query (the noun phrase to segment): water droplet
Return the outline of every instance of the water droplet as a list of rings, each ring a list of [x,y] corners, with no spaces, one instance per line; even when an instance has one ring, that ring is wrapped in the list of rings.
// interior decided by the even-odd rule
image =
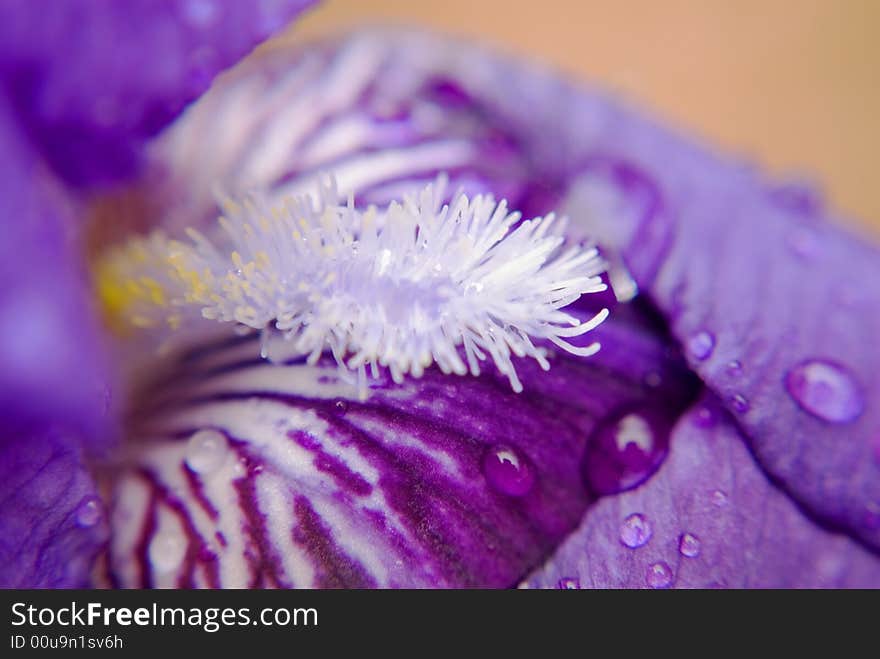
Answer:
[[[698,556],[701,550],[701,543],[698,537],[690,533],[685,532],[679,538],[679,551],[681,555],[690,558],[694,558]]]
[[[717,420],[716,412],[711,408],[707,406],[700,406],[694,414],[693,419],[694,426],[695,425],[702,428],[708,428],[714,426]]]
[[[150,543],[148,550],[148,556],[151,566],[158,572],[168,572],[173,570],[179,566],[183,560],[186,552],[186,543],[183,538],[178,535],[169,533],[160,533],[154,537]]]
[[[76,522],[80,527],[87,528],[95,526],[101,519],[103,515],[103,505],[98,497],[91,496],[83,500],[78,507],[76,511]]]
[[[725,372],[729,377],[734,378],[739,378],[742,374],[743,368],[741,362],[738,360],[731,360],[725,367]]]
[[[639,405],[621,410],[600,421],[588,440],[583,462],[583,474],[586,485],[592,493],[599,495],[614,494],[637,486],[654,473],[668,453],[669,437],[674,420],[668,410],[645,405]]]
[[[525,495],[532,489],[535,479],[533,471],[527,460],[514,449],[503,445],[497,445],[490,448],[484,456],[482,464],[483,472],[490,486],[497,491],[503,494],[516,497]]]
[[[190,437],[186,449],[185,461],[187,465],[193,472],[204,475],[212,473],[221,467],[227,456],[227,442],[225,436],[216,430],[199,430]]]
[[[699,331],[688,339],[687,344],[687,348],[691,355],[696,359],[702,361],[710,357],[715,347],[715,339],[713,335],[706,331]]]
[[[646,573],[646,582],[648,586],[654,589],[665,589],[671,586],[673,578],[672,570],[667,563],[660,561],[649,566]]]
[[[725,507],[728,503],[728,495],[724,491],[720,490],[716,490],[712,492],[711,497],[712,504],[718,507]]]
[[[578,579],[568,577],[560,579],[557,585],[557,589],[580,589],[580,583]]]
[[[653,534],[653,529],[649,520],[643,515],[639,513],[635,513],[628,516],[623,522],[620,529],[620,541],[627,547],[633,549],[639,548],[648,543]]]
[[[750,404],[747,398],[741,394],[737,393],[730,398],[730,403],[735,412],[742,414],[747,413],[750,409]]]
[[[344,400],[340,399],[340,400],[335,401],[334,407],[337,414],[342,415],[346,414],[348,410],[348,403]]]
[[[833,423],[849,423],[858,418],[864,410],[864,398],[853,376],[843,367],[828,361],[816,360],[809,360],[798,365],[788,372],[785,379],[786,390],[800,407],[820,419]]]

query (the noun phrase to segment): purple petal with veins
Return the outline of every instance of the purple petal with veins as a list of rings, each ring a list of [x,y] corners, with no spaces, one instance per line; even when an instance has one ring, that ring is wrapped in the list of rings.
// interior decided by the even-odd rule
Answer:
[[[645,430],[636,440],[644,452],[665,427],[638,413],[652,390],[641,382],[642,369],[666,373],[665,411],[672,415],[694,395],[694,382],[666,352],[664,341],[610,325],[602,330],[622,347],[632,335],[630,357],[623,371],[614,355],[581,362],[568,356],[552,359],[552,378],[530,363],[518,364],[527,392],[515,395],[502,375],[492,372],[474,378],[445,375],[434,369],[399,386],[389,381],[375,385],[366,401],[357,400],[357,386],[343,378],[331,358],[316,365],[273,365],[258,359],[258,341],[250,339],[228,342],[181,359],[141,400],[122,462],[107,471],[115,492],[109,580],[123,586],[406,587],[507,587],[542,562],[577,524],[592,498],[580,466],[586,446],[602,419],[624,405]],[[633,486],[631,472],[618,488]],[[606,487],[615,473],[601,476]]]
[[[496,435],[494,402],[478,414],[493,421],[472,433],[480,451],[444,443],[446,459],[484,470],[507,497],[557,478],[568,492],[553,505],[586,510],[583,489],[573,488],[573,468],[592,493],[607,495],[588,509],[581,529],[604,542],[634,510],[607,524],[607,510],[659,487],[668,502],[650,509],[646,547],[673,547],[675,554],[647,551],[636,567],[618,541],[591,554],[575,533],[546,568],[545,586],[559,583],[664,587],[679,585],[863,585],[876,583],[874,547],[880,536],[880,503],[876,439],[880,422],[869,402],[877,396],[877,353],[869,348],[878,328],[878,251],[833,227],[813,196],[771,187],[739,163],[719,159],[611,101],[530,66],[497,57],[477,47],[423,34],[369,33],[299,53],[279,52],[243,68],[207,97],[154,146],[149,186],[171,232],[213,217],[212,185],[237,193],[256,186],[280,196],[305,189],[318,171],[329,171],[360,203],[386,200],[446,169],[461,185],[492,190],[528,214],[563,208],[573,219],[572,232],[598,238],[611,264],[610,279],[625,300],[641,290],[642,301],[617,308],[599,357],[630,381],[639,400],[617,399],[607,406],[589,407],[608,382],[600,368],[574,380],[560,359],[549,374],[528,379],[525,395],[511,398],[510,410],[533,404],[558,388],[585,410],[564,419],[581,434],[567,445],[565,466],[546,460],[540,443]],[[466,509],[433,508],[429,493],[444,490],[482,502],[485,494],[460,483],[432,481],[435,462],[395,446],[407,462],[387,478],[420,478],[430,485],[407,494],[421,514],[401,519],[390,493],[382,510],[386,536],[338,502],[315,505],[308,472],[282,477],[283,465],[241,454],[251,442],[211,423],[213,413],[228,426],[234,421],[218,408],[200,419],[164,430],[158,467],[142,471],[150,443],[136,443],[123,487],[131,487],[137,527],[125,526],[114,544],[114,576],[122,583],[223,583],[222,562],[232,560],[233,583],[474,585],[473,575],[487,569],[478,554],[464,568],[442,552],[444,546],[460,553],[472,545],[453,528],[475,529]],[[259,502],[233,509],[240,538],[214,538],[189,526],[169,484],[185,460],[184,440],[202,428],[218,430],[244,465],[226,478],[246,481],[265,472],[276,479],[265,493],[253,484],[236,488],[236,501]],[[713,464],[695,435],[679,422],[670,446],[667,436],[679,416],[664,409],[670,379],[665,359],[644,361],[630,348],[663,336],[668,327],[691,365],[727,409],[699,408],[692,419],[726,463]],[[736,503],[751,516],[765,513],[780,523],[779,544],[768,541],[749,519],[701,525],[679,512],[691,503],[692,463],[702,466],[718,503],[731,497],[720,485],[728,469],[749,484]],[[330,483],[366,498],[378,484],[340,458],[341,448],[313,442],[312,427],[292,440],[299,451],[324,451],[311,465]],[[513,548],[533,544],[533,552],[501,557],[483,585],[501,585],[550,549],[494,510],[476,507],[511,533]],[[403,386],[420,415],[454,417],[432,393],[431,378]],[[279,522],[297,549],[289,555],[270,539],[279,529],[263,523],[270,495],[285,510]],[[399,570],[374,558],[361,543],[364,537],[404,563],[407,550],[421,557],[423,570]],[[540,509],[529,521],[557,543],[570,519],[541,528],[553,516]],[[692,579],[682,576],[677,557],[715,561]],[[182,542],[155,545],[161,573],[154,574],[151,550],[162,523]],[[476,382],[453,379],[445,386],[461,392],[486,386],[486,376]],[[435,530],[442,543],[399,534],[412,528]],[[415,434],[432,439],[414,442],[416,453],[427,451],[434,436],[432,425]],[[779,556],[787,538],[798,559],[785,568]],[[386,435],[374,429],[369,445],[385,448]],[[641,313],[648,302],[661,312],[657,323]],[[644,424],[628,420],[630,404],[638,404]],[[526,422],[553,426],[560,420],[546,414]],[[553,437],[564,443],[571,428],[558,427]],[[727,414],[737,415],[743,434],[731,427]],[[596,576],[597,564],[607,558],[607,572]]]

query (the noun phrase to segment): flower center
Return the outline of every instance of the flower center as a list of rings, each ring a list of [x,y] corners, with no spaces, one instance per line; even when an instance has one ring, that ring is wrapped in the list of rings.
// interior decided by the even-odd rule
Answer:
[[[583,294],[606,290],[600,276],[604,268],[596,247],[566,243],[561,231],[565,223],[551,215],[526,221],[490,196],[468,197],[461,193],[444,205],[446,180],[443,176],[437,182],[382,209],[356,210],[352,201],[340,203],[334,185],[321,185],[315,197],[291,198],[278,207],[255,195],[241,202],[226,198],[219,230],[208,237],[190,228],[187,241],[170,240],[161,233],[134,239],[102,256],[97,267],[99,293],[109,314],[131,326],[161,332],[195,327],[207,322],[233,323],[264,333],[263,356],[281,362],[305,356],[314,364],[324,351],[331,352],[342,369],[356,371],[365,396],[367,371],[374,379],[386,367],[396,383],[408,374],[418,378],[434,362],[445,373],[479,375],[480,362],[490,358],[516,391],[523,389],[511,357],[531,357],[548,369],[547,349],[532,341],[548,341],[570,353],[586,357],[598,351],[598,343],[578,347],[567,341],[597,327],[609,312],[604,308],[586,321],[563,310]]]

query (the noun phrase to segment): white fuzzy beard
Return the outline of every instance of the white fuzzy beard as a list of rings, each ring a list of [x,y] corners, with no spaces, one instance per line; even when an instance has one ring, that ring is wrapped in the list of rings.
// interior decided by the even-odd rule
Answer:
[[[317,196],[290,199],[277,208],[255,195],[241,203],[223,200],[222,231],[211,240],[191,229],[189,244],[154,236],[140,244],[152,255],[127,273],[131,280],[158,284],[163,304],[136,308],[139,325],[153,325],[157,313],[174,326],[195,322],[197,309],[204,319],[236,323],[263,332],[263,356],[277,362],[304,356],[312,363],[329,349],[342,368],[358,372],[361,394],[366,395],[366,376],[386,367],[398,384],[407,373],[417,378],[434,362],[444,373],[479,375],[480,362],[490,357],[515,391],[523,390],[511,357],[532,357],[548,370],[547,349],[534,345],[532,339],[548,340],[571,354],[588,356],[600,349],[597,343],[578,348],[565,341],[595,328],[609,314],[605,309],[585,322],[561,310],[585,294],[606,289],[599,276],[604,267],[595,247],[564,244],[563,223],[552,215],[523,222],[513,229],[521,216],[487,195],[471,199],[460,193],[444,206],[446,180],[442,176],[436,183],[383,209],[356,210],[351,200],[341,205],[334,184],[319,185]]]

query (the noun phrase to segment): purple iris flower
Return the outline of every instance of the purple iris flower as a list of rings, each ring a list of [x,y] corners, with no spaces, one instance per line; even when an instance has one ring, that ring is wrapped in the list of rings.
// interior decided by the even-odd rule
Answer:
[[[9,284],[0,295],[0,402],[2,413],[0,583],[6,586],[234,587],[880,587],[880,413],[877,409],[880,317],[880,252],[839,227],[813,190],[768,182],[761,173],[703,149],[598,92],[467,43],[409,31],[367,32],[294,50],[279,46],[245,62],[169,125],[210,80],[307,3],[237,13],[236,4],[170,2],[164,5],[69,4],[48,23],[23,4],[3,18],[2,197],[7,207],[0,246]],[[431,345],[371,338],[375,317],[352,317],[327,290],[373,295],[389,323],[428,315],[441,289],[411,284],[427,252],[441,282],[490,231],[509,219],[508,234],[454,279],[472,284]],[[550,330],[554,310],[540,305],[544,272],[577,266],[584,277],[556,278],[550,299],[583,327],[606,307],[611,315],[581,338]],[[321,239],[288,261],[282,248],[286,216],[302,221],[297,240]],[[561,234],[547,222],[520,223],[486,198],[489,193],[528,219],[555,212],[570,218]],[[368,245],[369,205],[383,222],[372,270],[356,270]],[[313,193],[329,173],[341,203],[304,196],[293,211],[278,211],[285,199]],[[352,378],[337,364],[355,344],[365,356]],[[522,262],[541,242],[572,254]],[[595,241],[606,292],[584,257]],[[387,242],[396,223],[415,217],[418,229]],[[444,352],[444,336],[478,340]],[[65,40],[72,23],[81,26],[76,47]],[[370,375],[369,356],[382,353],[382,367]],[[351,236],[323,217],[358,226]],[[230,243],[238,256],[223,270]],[[230,229],[215,229],[221,211]],[[302,345],[329,347],[304,355]]]

